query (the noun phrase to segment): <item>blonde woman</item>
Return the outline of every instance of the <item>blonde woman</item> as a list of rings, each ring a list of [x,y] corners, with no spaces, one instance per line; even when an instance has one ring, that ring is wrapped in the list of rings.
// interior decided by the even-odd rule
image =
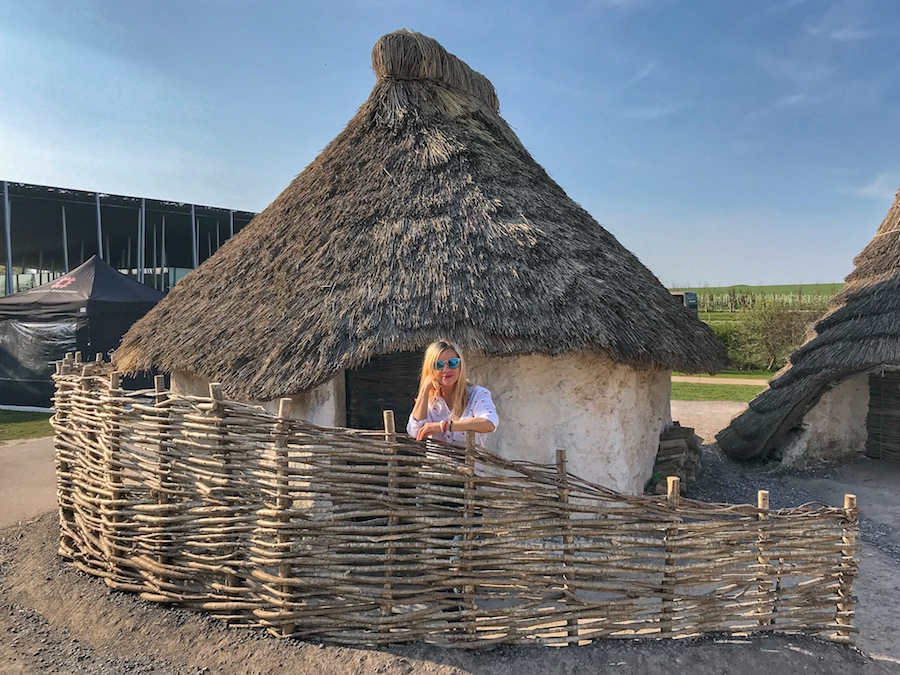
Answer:
[[[429,345],[425,352],[418,395],[407,426],[407,432],[418,440],[432,439],[463,446],[467,430],[476,432],[476,443],[483,444],[483,434],[493,432],[499,422],[489,389],[473,385],[467,382],[465,361],[459,347],[446,340],[440,340]]]

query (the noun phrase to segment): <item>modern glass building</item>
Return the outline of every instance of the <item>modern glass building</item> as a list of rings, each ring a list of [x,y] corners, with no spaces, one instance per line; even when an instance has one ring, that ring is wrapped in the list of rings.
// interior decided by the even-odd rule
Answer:
[[[147,285],[166,292],[182,277],[210,256],[228,239],[249,223],[256,213],[208,206],[12,182],[2,180],[2,237],[0,241],[0,261],[4,274],[3,294],[10,294],[32,288],[62,275],[97,254],[113,267]]]

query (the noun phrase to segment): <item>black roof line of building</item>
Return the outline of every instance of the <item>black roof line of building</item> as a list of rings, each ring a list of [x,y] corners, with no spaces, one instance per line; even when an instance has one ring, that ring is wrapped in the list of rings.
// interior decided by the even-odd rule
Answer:
[[[89,191],[10,181],[6,181],[9,197],[67,201],[94,205],[99,194],[102,207],[140,208],[140,201],[144,201],[147,208],[157,211],[176,213],[189,213],[192,206],[198,215],[233,213],[238,217],[253,218],[257,213],[248,211],[166,200],[119,195],[97,191]]]

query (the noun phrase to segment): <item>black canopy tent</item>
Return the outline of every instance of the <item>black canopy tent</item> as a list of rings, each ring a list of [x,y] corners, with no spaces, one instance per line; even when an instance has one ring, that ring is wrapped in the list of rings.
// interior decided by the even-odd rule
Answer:
[[[149,311],[165,295],[122,274],[95,255],[80,266],[63,276],[36,288],[0,298],[0,404],[49,407],[54,388],[52,379],[53,363],[72,351],[80,351],[90,358],[97,353],[108,353],[117,347],[122,336],[135,321]]]

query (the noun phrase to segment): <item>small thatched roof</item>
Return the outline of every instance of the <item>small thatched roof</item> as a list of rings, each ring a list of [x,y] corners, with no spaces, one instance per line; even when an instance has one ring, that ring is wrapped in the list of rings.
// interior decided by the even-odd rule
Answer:
[[[726,353],[711,331],[676,302],[652,274],[558,186],[532,158],[498,112],[498,101],[491,83],[431,39],[412,32],[400,31],[381,37],[371,54],[377,81],[371,95],[340,135],[254,220],[195,271],[182,280],[156,308],[128,332],[114,358],[122,369],[133,372],[154,366],[169,371],[186,371],[223,384],[230,396],[266,400],[305,391],[377,355],[419,349],[440,336],[451,336],[464,346],[493,355],[556,354],[585,348],[599,350],[633,367],[715,372],[726,363]]]
[[[739,459],[761,458],[766,456],[789,430],[797,426],[824,393],[850,376],[888,366],[900,366],[900,191],[870,244],[854,259],[855,270],[845,278],[846,286],[831,300],[827,314],[815,324],[813,332],[806,342],[791,355],[788,365],[769,383],[769,387],[750,402],[748,409],[716,436],[721,449],[730,456]]]

